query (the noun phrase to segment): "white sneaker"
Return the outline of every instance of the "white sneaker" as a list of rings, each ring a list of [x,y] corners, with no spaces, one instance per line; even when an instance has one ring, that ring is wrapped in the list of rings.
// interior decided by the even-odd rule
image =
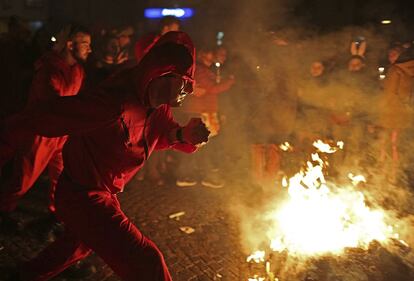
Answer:
[[[179,187],[191,187],[196,185],[197,183],[198,182],[194,180],[189,178],[186,178],[182,179],[177,179],[176,184]]]
[[[201,183],[204,187],[214,188],[215,189],[219,189],[224,187],[224,183],[222,181],[218,180],[203,179]]]

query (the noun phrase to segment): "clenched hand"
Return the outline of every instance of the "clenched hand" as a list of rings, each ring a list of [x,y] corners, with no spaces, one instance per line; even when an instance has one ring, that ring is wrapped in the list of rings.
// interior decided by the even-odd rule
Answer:
[[[207,142],[210,133],[206,126],[202,121],[201,118],[192,118],[188,123],[187,125],[183,127],[183,140],[188,143],[190,143],[194,145],[200,144],[204,142]]]

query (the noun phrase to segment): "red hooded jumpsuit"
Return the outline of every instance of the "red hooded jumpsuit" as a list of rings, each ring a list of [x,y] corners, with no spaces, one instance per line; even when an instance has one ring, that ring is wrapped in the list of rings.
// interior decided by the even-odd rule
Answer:
[[[93,250],[125,281],[158,281],[172,280],[161,253],[154,243],[143,235],[122,211],[116,195],[141,167],[153,150],[172,148],[191,153],[197,149],[194,145],[176,142],[171,144],[168,139],[168,134],[179,126],[173,119],[169,105],[162,105],[154,110],[150,108],[146,89],[152,79],[171,72],[181,75],[185,79],[192,79],[194,70],[194,48],[190,38],[183,32],[170,32],[163,36],[136,67],[120,73],[85,95],[58,98],[37,106],[9,120],[1,136],[3,143],[11,144],[10,140],[19,135],[16,131],[12,134],[12,129],[18,127],[20,131],[31,129],[43,135],[51,136],[70,135],[63,149],[64,170],[59,180],[56,192],[56,214],[65,223],[66,233],[44,250],[40,255],[23,266],[21,273],[21,280],[46,280],[56,275],[70,265],[85,257]]]
[[[137,41],[134,48],[135,57],[138,63],[141,59],[142,59],[147,52],[152,48],[159,39],[161,35],[155,33],[151,33],[149,34],[144,36]]]
[[[5,183],[0,191],[0,211],[4,211],[8,212],[14,210],[19,199],[32,187],[34,183],[46,167],[48,167],[50,182],[50,202],[49,209],[54,212],[54,191],[59,177],[63,169],[62,150],[64,144],[66,140],[66,136],[62,136],[51,138],[45,137],[38,135],[31,135],[23,140],[13,154],[13,174]],[[33,79],[29,95],[29,106],[41,102],[52,99],[57,96],[72,96],[77,94],[81,87],[84,76],[84,72],[82,66],[78,64],[71,66],[67,64],[59,54],[53,52],[42,57],[35,65],[36,73]]]

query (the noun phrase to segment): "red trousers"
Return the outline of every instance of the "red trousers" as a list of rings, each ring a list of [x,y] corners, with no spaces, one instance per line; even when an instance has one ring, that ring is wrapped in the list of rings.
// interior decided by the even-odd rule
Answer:
[[[4,211],[9,212],[15,210],[18,200],[30,189],[47,166],[50,181],[49,198],[50,198],[49,209],[54,212],[54,195],[57,182],[60,175],[63,169],[62,149],[67,137],[49,138],[39,136],[35,136],[16,151],[13,160],[13,171],[11,177],[5,182],[0,191],[0,211]]]
[[[161,252],[154,243],[144,236],[126,216],[122,211],[116,195],[100,190],[88,190],[69,181],[66,176],[62,176],[59,181],[56,193],[56,215],[65,223],[66,233],[50,245],[34,259],[25,264],[20,271],[22,280],[33,281],[47,280],[56,275],[72,264],[87,256],[93,250],[105,261],[122,280],[131,281],[168,281],[172,280]]]

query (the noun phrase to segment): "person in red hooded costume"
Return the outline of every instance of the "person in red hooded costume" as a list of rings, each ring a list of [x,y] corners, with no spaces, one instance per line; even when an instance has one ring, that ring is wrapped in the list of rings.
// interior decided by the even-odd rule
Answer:
[[[28,99],[29,106],[61,96],[72,96],[78,94],[84,78],[84,70],[80,63],[85,62],[91,50],[91,38],[88,30],[81,26],[71,25],[63,29],[58,36],[59,42],[55,45],[54,50],[45,54],[35,64],[35,74],[31,86]],[[2,225],[9,225],[4,221],[12,221],[9,217],[9,213],[15,209],[18,201],[33,185],[44,169],[48,168],[50,183],[49,197],[50,197],[49,209],[54,213],[54,191],[59,177],[63,169],[62,148],[66,140],[66,136],[61,136],[50,138],[39,135],[32,135],[22,140],[10,156],[13,157],[12,163],[13,171],[3,184],[0,190],[0,213],[2,220]],[[6,158],[1,161],[0,167],[10,158]]]
[[[56,213],[65,225],[65,233],[36,257],[21,267],[18,280],[29,280],[33,281],[48,280],[69,266],[84,258],[92,251],[98,254],[123,281],[156,281],[172,280],[161,253],[154,243],[142,234],[122,211],[116,194],[122,191],[125,185],[143,165],[153,151],[171,148],[190,153],[195,151],[198,145],[208,140],[209,132],[201,119],[191,119],[186,126],[182,127],[172,119],[171,107],[179,106],[186,94],[192,92],[194,67],[194,46],[189,36],[182,32],[171,32],[163,35],[137,66],[126,70],[107,80],[93,90],[81,95],[56,98],[28,109],[7,121],[0,136],[0,140],[3,145],[13,146],[13,140],[20,137],[28,130],[50,137],[69,135],[63,150],[64,169],[56,190]]]

